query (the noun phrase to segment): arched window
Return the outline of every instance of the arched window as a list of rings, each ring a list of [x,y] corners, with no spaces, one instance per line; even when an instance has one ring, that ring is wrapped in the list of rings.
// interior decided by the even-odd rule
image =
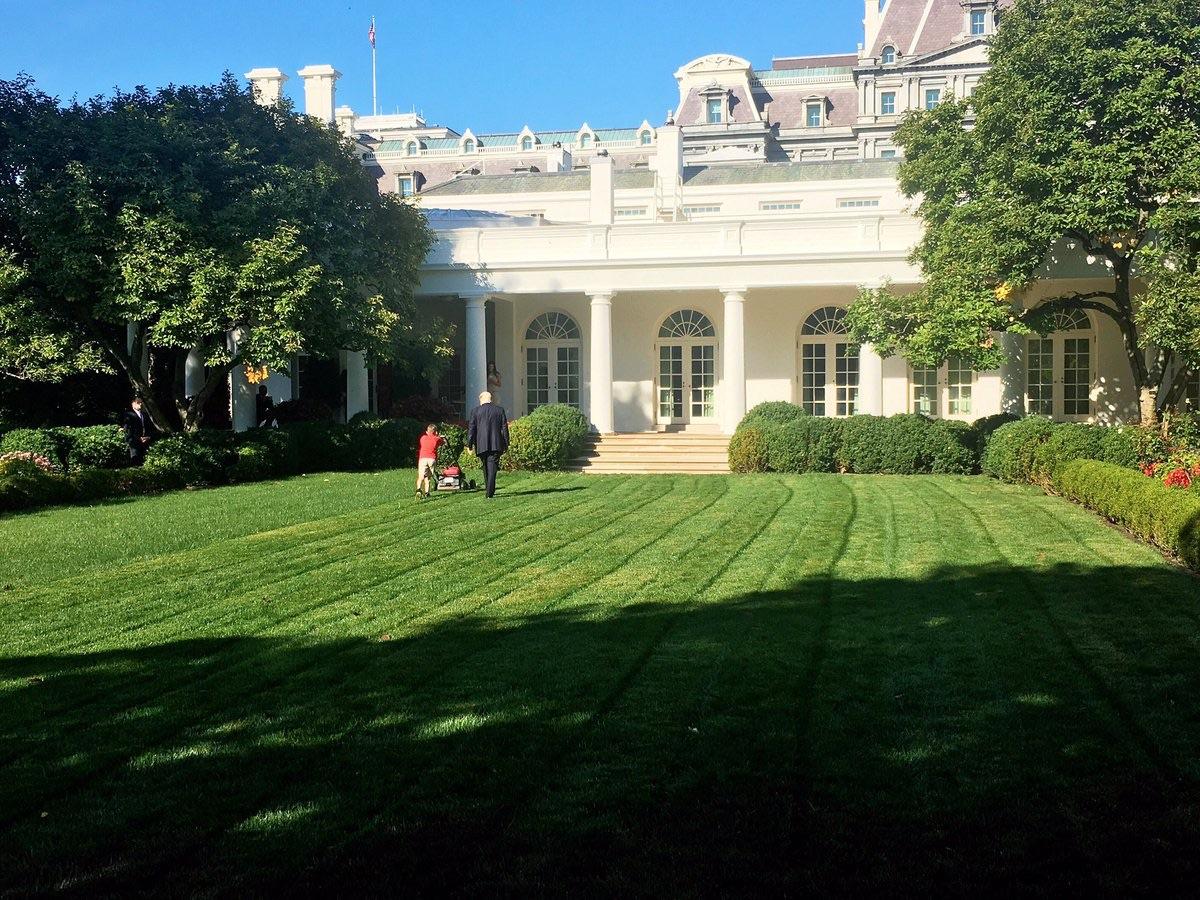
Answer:
[[[804,322],[801,331],[802,335],[843,335],[847,333],[845,322],[846,312],[843,308],[827,306],[814,311]]]
[[[592,145],[592,135],[589,133],[584,133],[579,136],[579,147],[582,149],[589,149]]]
[[[1050,416],[1058,418],[1085,418],[1091,414],[1091,393],[1094,346],[1091,321],[1080,309],[1059,309],[1050,318],[1051,332],[1028,336],[1026,346],[1026,410],[1029,414]]]
[[[888,45],[883,48],[881,55],[881,62],[884,64],[891,64],[895,63],[897,55],[895,47],[891,45]]]
[[[416,156],[418,153],[418,145],[416,141],[411,141],[406,144],[406,156]]]
[[[476,149],[476,144],[474,140],[468,139],[463,142],[462,148],[464,153],[474,153]]]
[[[701,312],[691,309],[684,309],[671,314],[661,325],[658,338],[668,339],[715,338],[716,334],[715,328],[709,318]]]
[[[859,384],[859,346],[848,341],[845,321],[846,311],[840,307],[826,306],[816,310],[805,319],[800,330],[802,338],[800,342],[801,405],[810,415],[825,416],[848,416],[854,414]]]
[[[527,135],[521,139],[521,151],[531,151],[533,148],[533,138]]]
[[[525,365],[526,411],[530,412],[540,406],[555,403],[579,407],[581,378],[580,356],[581,352],[580,330],[574,319],[564,313],[552,311],[538,315],[528,326],[525,336]]]
[[[639,137],[641,145],[646,146],[650,145],[652,141],[652,134],[649,130],[641,132]]]
[[[560,312],[547,312],[538,316],[530,323],[525,336],[525,340],[580,340],[580,331],[574,320],[569,316]]]

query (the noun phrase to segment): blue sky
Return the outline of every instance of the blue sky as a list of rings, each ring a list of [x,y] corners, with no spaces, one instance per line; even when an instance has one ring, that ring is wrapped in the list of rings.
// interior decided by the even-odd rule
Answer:
[[[211,82],[226,68],[239,75],[256,66],[278,66],[292,77],[285,89],[296,100],[301,92],[296,70],[307,64],[330,63],[342,72],[337,101],[368,113],[371,105],[370,58],[366,34],[371,15],[376,16],[381,110],[422,111],[428,122],[481,131],[575,128],[585,119],[594,127],[635,126],[645,117],[657,125],[678,99],[672,74],[679,65],[708,52],[732,53],[750,59],[757,68],[769,67],[771,57],[854,50],[861,38],[862,0],[801,0],[788,4],[691,1],[685,5],[644,0],[442,0],[438,3],[388,0],[292,0],[156,0],[0,0],[0,78],[26,70],[46,92],[65,98],[106,93],[116,86]]]

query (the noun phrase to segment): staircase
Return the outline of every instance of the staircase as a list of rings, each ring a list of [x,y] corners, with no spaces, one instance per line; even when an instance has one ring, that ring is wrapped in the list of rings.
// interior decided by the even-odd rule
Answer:
[[[725,474],[729,472],[728,461],[729,436],[720,434],[684,432],[650,432],[594,436],[581,455],[568,464],[567,470],[589,474]]]

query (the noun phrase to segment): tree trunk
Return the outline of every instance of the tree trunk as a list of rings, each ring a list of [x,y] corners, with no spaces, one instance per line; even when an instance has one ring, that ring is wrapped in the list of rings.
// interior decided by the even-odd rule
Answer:
[[[1158,388],[1147,384],[1139,385],[1139,409],[1141,425],[1148,427],[1156,425],[1159,421],[1158,396]]]

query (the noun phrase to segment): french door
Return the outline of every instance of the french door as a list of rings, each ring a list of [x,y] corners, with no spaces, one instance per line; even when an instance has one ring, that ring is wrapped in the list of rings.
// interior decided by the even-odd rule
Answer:
[[[717,362],[715,341],[685,341],[658,344],[657,409],[658,424],[707,424],[716,422]]]
[[[859,346],[848,341],[826,338],[819,338],[812,340],[802,340],[800,346],[800,404],[810,415],[843,417],[853,415],[857,404],[859,385]]]
[[[580,400],[580,347],[578,342],[548,341],[526,346],[525,375],[526,401],[526,413],[531,412],[538,407],[550,404],[564,404],[578,408]]]
[[[1050,336],[1029,336],[1026,346],[1026,412],[1031,415],[1042,415],[1064,420],[1085,420],[1092,414],[1091,393],[1094,359],[1093,344],[1090,336],[1055,334]]]

